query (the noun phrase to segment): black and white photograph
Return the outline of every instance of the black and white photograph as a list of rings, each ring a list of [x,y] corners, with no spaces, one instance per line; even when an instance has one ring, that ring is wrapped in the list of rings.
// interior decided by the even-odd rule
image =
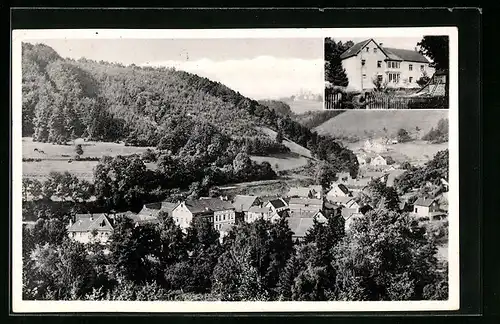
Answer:
[[[449,105],[449,37],[445,35],[424,35],[409,37],[376,37],[367,39],[355,37],[325,37],[325,108],[330,109],[447,109]]]
[[[18,30],[13,47],[13,122],[19,126],[14,129],[13,164],[13,307],[23,312],[76,312],[109,311],[108,304],[116,311],[187,312],[442,310],[458,308],[458,183],[457,179],[458,133],[456,106],[456,53],[447,49],[456,43],[456,29],[438,28],[433,33],[409,30],[407,39],[397,38],[399,28],[379,29],[380,38],[368,38],[370,30],[351,32],[347,29],[286,29],[250,34],[209,30],[160,31]],[[436,110],[432,103],[451,105]]]

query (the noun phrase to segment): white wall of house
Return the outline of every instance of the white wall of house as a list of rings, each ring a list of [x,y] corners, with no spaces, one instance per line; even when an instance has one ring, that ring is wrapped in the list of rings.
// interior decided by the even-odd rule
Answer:
[[[387,161],[382,157],[380,156],[376,156],[378,157],[373,158],[370,163],[373,166],[383,166],[387,165]]]
[[[185,229],[189,227],[193,219],[193,215],[191,211],[187,208],[184,202],[181,202],[172,212],[172,216],[176,225],[180,226],[181,229]]]
[[[86,231],[84,232],[68,232],[69,239],[70,238],[84,244],[90,243],[92,241],[96,242],[105,243],[109,240],[111,233],[110,231],[99,231],[95,237],[92,236],[94,235],[90,232]]]
[[[235,224],[235,211],[233,210],[225,210],[221,211],[218,211],[214,212],[214,227],[215,229],[220,230],[224,224]]]
[[[346,197],[349,195],[345,193],[339,188],[338,184],[334,183],[332,186],[332,188],[327,194],[327,198],[330,197]]]
[[[420,86],[415,82],[425,73],[430,77],[434,74],[435,70],[427,63],[404,61],[384,61],[388,58],[381,50],[373,40],[362,48],[360,52],[355,56],[342,60],[342,64],[349,80],[349,86],[358,90],[368,90],[374,88],[373,79],[378,77],[384,82],[389,80],[388,86],[392,87],[415,88]],[[395,67],[390,62],[397,62]]]
[[[437,203],[438,202],[434,202],[428,207],[426,206],[414,205],[414,211],[413,209],[414,214],[418,217],[429,217],[431,213],[439,211],[439,207]]]
[[[361,84],[361,64],[359,59],[357,56],[353,56],[342,61],[342,65],[345,70],[349,82],[348,86],[351,88],[360,90],[362,85]]]

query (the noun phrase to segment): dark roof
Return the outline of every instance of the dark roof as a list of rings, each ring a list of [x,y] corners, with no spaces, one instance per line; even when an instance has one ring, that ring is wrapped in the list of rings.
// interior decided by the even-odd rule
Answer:
[[[418,52],[414,50],[410,50],[384,47],[384,50],[391,60],[400,60],[414,62],[426,63],[430,63],[428,59],[424,56]]]
[[[345,59],[349,58],[349,57],[357,55],[362,48],[373,39],[368,39],[366,40],[355,44],[348,49],[340,55],[341,60]]]
[[[234,210],[234,206],[230,202],[223,200],[219,198],[205,198],[207,199],[191,200],[184,201],[186,206],[193,214],[208,213],[212,213],[216,211]]]
[[[429,207],[435,200],[436,199],[426,198],[419,198],[415,201],[414,205]]]
[[[361,42],[355,44],[340,55],[340,58],[343,60],[353,56],[357,55],[362,48],[372,40],[381,48],[382,52],[387,56],[389,60],[405,61],[427,63],[431,63],[423,55],[418,52],[414,50],[397,49],[395,48],[380,47],[379,44],[372,39],[368,39]]]
[[[341,191],[345,194],[349,194],[349,189],[343,184],[338,184],[339,189],[341,189]]]
[[[237,212],[244,212],[248,211],[258,198],[257,196],[243,195],[236,195],[233,200],[232,204]]]
[[[275,208],[279,208],[286,207],[286,206],[285,202],[281,199],[278,198],[278,199],[269,200],[269,203]]]
[[[161,203],[161,209],[168,212],[170,215],[170,212],[180,203],[172,203],[164,201],[164,202]]]
[[[130,219],[135,223],[140,224],[148,224],[146,223],[155,224],[160,223],[160,221],[157,217],[153,216],[144,215],[138,214],[130,214],[125,216]]]

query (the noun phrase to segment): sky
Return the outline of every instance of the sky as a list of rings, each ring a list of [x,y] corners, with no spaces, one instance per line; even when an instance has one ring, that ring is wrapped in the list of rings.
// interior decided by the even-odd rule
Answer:
[[[246,96],[256,99],[273,99],[292,96],[303,90],[322,93],[324,85],[323,39],[319,38],[295,39],[286,38],[278,39],[265,38],[257,39],[104,39],[50,39],[38,40],[31,43],[43,43],[50,46],[64,58],[78,59],[83,57],[98,61],[118,62],[126,65],[133,64],[143,66],[173,66],[177,69],[197,74],[222,83]]]

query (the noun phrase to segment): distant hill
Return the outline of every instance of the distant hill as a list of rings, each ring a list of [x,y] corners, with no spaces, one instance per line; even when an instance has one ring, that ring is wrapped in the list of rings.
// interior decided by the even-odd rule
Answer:
[[[133,64],[126,66],[122,64],[90,60],[84,58],[77,60],[61,58],[55,51],[46,45],[22,43],[23,101],[23,136],[32,137],[35,142],[45,142],[65,144],[75,138],[85,138],[96,141],[124,141],[127,145],[140,146],[154,146],[177,153],[181,149],[192,155],[209,152],[214,158],[231,148],[238,151],[259,142],[256,137],[269,139],[266,133],[257,131],[260,126],[275,131],[280,131],[287,140],[307,149],[313,156],[328,159],[333,163],[340,163],[339,168],[356,170],[352,152],[329,137],[321,136],[287,116],[281,115],[274,110],[219,83],[200,76],[171,68],[140,67]],[[271,143],[267,143],[270,150],[278,149]],[[315,108],[322,106],[322,102],[317,102]]]
[[[448,110],[380,110],[376,111],[356,110],[348,110],[343,113],[336,116],[328,120],[322,124],[313,129],[322,135],[328,135],[341,138],[356,137],[361,140],[370,137],[394,136],[398,130],[402,128],[413,134],[418,126],[421,136],[429,132],[430,129],[436,126],[439,120],[443,118],[448,118]]]

